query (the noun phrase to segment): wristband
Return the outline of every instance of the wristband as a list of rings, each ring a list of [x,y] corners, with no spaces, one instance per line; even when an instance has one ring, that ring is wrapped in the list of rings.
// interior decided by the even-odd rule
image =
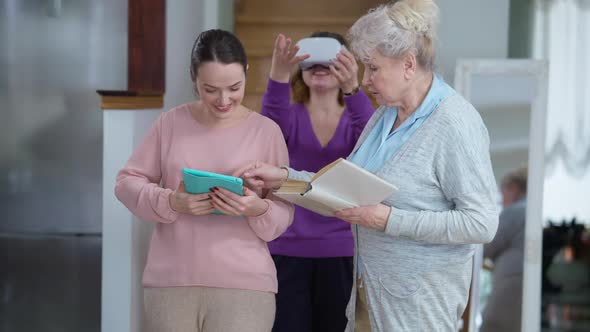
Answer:
[[[342,93],[346,96],[351,96],[357,93],[360,89],[360,85],[359,85],[355,87],[352,91],[348,93],[344,93],[344,92]]]

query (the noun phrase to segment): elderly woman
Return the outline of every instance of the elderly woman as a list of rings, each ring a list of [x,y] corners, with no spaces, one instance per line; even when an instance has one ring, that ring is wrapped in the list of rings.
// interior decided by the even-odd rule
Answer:
[[[336,216],[352,224],[355,240],[355,283],[347,312],[349,321],[346,331],[457,331],[458,323],[467,303],[472,272],[474,244],[491,242],[495,234],[498,222],[498,213],[495,202],[496,185],[490,162],[488,132],[475,108],[434,73],[434,44],[438,8],[432,0],[403,0],[373,9],[353,25],[349,34],[352,50],[365,65],[363,84],[381,105],[370,120],[348,159],[397,186],[399,190],[379,204],[337,211]],[[259,162],[244,166],[242,175],[252,186],[277,187],[287,178],[308,180],[312,173],[276,167]]]

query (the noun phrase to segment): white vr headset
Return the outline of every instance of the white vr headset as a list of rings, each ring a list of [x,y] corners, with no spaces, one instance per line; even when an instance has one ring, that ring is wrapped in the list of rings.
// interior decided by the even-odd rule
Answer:
[[[297,55],[309,54],[311,56],[299,64],[302,70],[308,69],[316,65],[320,65],[325,67],[329,67],[333,59],[335,59],[338,52],[344,48],[336,39],[328,37],[312,37],[301,39],[297,44],[300,48]]]

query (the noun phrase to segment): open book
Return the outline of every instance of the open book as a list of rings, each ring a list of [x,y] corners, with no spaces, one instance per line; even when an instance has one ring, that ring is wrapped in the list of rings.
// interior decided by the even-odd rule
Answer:
[[[183,168],[182,172],[186,193],[196,194],[209,193],[211,188],[216,187],[221,187],[239,195],[243,195],[243,180],[240,178],[216,173],[193,169]],[[224,214],[219,211],[215,210],[212,214]]]
[[[333,216],[335,211],[355,207],[378,204],[393,193],[397,188],[374,174],[344,159],[339,158],[316,173],[310,182],[292,180],[288,180],[273,194],[276,196],[300,206],[325,216]]]

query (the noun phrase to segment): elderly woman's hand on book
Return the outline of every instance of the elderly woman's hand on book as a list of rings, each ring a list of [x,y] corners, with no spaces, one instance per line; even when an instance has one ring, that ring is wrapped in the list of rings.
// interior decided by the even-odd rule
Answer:
[[[387,225],[389,215],[391,211],[391,207],[381,204],[374,205],[364,206],[336,211],[334,215],[339,218],[352,224],[357,224],[369,228],[375,229],[380,231],[384,231]]]

